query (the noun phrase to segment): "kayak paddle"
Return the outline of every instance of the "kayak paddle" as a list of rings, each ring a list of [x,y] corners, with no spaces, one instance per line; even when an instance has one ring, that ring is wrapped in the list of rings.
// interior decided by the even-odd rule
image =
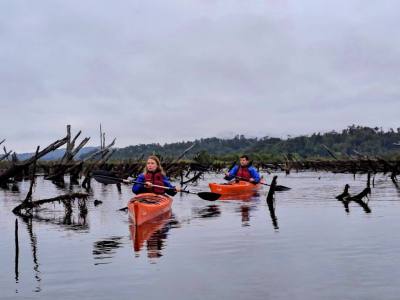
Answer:
[[[275,188],[276,191],[286,191],[291,189],[292,188],[280,185],[276,185]],[[252,182],[247,179],[242,177],[236,176],[235,177],[235,178],[243,181]],[[271,186],[270,184],[259,182],[259,184],[265,185],[267,186]],[[255,182],[254,184],[256,184]]]
[[[101,170],[99,171],[93,171],[92,174],[93,178],[97,181],[104,184],[130,183],[145,185],[145,183],[132,180],[120,179],[122,178],[117,177],[111,172]],[[193,194],[198,196],[202,199],[209,201],[214,201],[220,198],[221,194],[210,192],[193,192],[186,190],[181,190],[180,192],[189,194]],[[175,190],[175,188],[173,188],[157,185],[153,185],[153,187],[164,188],[162,189],[171,190]]]

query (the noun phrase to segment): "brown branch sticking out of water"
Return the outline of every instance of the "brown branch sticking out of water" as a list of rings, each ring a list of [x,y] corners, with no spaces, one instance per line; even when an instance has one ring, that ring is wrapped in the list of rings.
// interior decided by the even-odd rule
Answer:
[[[28,202],[32,200],[32,196],[33,188],[35,181],[36,165],[36,159],[33,164],[33,167],[32,172],[30,178],[31,181],[29,190],[24,201],[24,202]],[[35,157],[37,157],[40,147],[41,146],[37,146],[36,153],[35,152]]]
[[[9,179],[20,174],[23,170],[36,161],[48,153],[53,151],[57,149],[63,145],[67,142],[67,137],[64,138],[60,140],[58,140],[51,144],[41,151],[36,154],[38,155],[33,156],[30,158],[23,161],[15,161],[15,163],[10,167],[2,173],[0,175],[0,185],[7,182],[8,180]]]
[[[71,125],[67,125],[67,145],[63,156],[55,166],[53,171],[51,175],[48,176],[44,179],[51,180],[54,182],[64,182],[64,175],[69,172],[77,168],[81,167],[82,161],[74,161],[74,158],[78,153],[86,144],[90,138],[87,137],[83,139],[77,147],[75,147],[76,140],[80,136],[81,132],[80,130],[71,141]],[[77,178],[72,178],[75,179]]]
[[[15,281],[18,282],[19,280],[19,246],[18,229],[18,219],[16,219],[15,222]]]
[[[4,160],[8,158],[12,152],[12,150],[8,151],[7,150],[5,146],[3,146],[4,155],[0,156],[0,161]]]
[[[358,194],[352,197],[348,191],[350,187],[348,184],[346,184],[343,193],[335,197],[344,204],[345,210],[347,212],[349,212],[349,204],[352,200],[353,201],[362,207],[366,213],[371,213],[371,209],[368,205],[368,201],[366,202],[363,201],[363,198],[366,197],[371,194],[370,181],[371,175],[369,172],[367,181],[366,188]]]
[[[115,143],[116,139],[114,137],[114,140],[107,146],[92,154],[87,158],[84,160],[89,160],[93,159],[97,156],[99,156],[96,161],[88,165],[87,166],[83,172],[83,174],[85,177],[82,183],[82,187],[89,191],[90,187],[91,171],[96,168],[104,165],[116,150],[111,148]]]
[[[368,197],[368,195],[371,194],[371,189],[368,187],[366,187],[363,191],[358,194],[354,196],[350,196],[346,198],[346,200],[351,201],[361,200],[365,197],[369,198]]]
[[[196,174],[191,178],[185,181],[181,181],[180,183],[181,187],[183,185],[185,185],[189,183],[197,181],[203,174],[203,172],[200,172]]]
[[[350,196],[349,192],[348,192],[350,187],[349,184],[346,184],[344,190],[340,195],[336,196],[336,199],[341,200],[342,200]]]
[[[31,201],[27,202],[25,201],[13,209],[12,212],[17,215],[23,215],[22,210],[26,211],[28,215],[31,215],[30,211],[34,208],[35,208],[47,203],[58,202],[70,203],[76,199],[87,199],[88,195],[87,193],[71,193],[73,194],[68,194],[62,195],[52,198],[39,200],[35,201]]]

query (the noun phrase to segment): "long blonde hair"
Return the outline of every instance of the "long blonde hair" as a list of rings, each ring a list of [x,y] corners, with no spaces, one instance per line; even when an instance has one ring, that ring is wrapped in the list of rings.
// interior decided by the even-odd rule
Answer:
[[[147,170],[147,161],[150,159],[154,160],[156,162],[157,166],[156,172],[161,172],[162,175],[165,175],[165,172],[162,166],[161,165],[160,159],[156,156],[155,155],[151,155],[147,158],[146,163],[146,165],[145,165],[143,173],[146,174],[150,171]]]

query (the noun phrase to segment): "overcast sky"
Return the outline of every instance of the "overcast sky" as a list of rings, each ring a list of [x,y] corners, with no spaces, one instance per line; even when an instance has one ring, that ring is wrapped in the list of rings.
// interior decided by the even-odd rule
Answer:
[[[100,121],[110,138],[115,136],[119,147],[139,143],[180,141],[212,136],[227,137],[237,133],[253,136],[277,136],[296,135],[342,128],[354,124],[400,128],[400,1],[344,0],[326,1],[316,0],[222,1],[216,0],[104,1],[96,0],[32,1],[6,0],[0,2],[0,139],[6,138],[8,148],[18,151],[33,151],[38,144],[43,146],[65,134],[65,124],[71,124],[75,130],[82,129],[83,135],[92,137],[91,145],[99,145],[98,128]]]

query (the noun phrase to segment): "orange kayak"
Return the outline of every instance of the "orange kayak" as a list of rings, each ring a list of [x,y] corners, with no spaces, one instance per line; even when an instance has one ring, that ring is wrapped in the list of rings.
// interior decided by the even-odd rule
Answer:
[[[172,202],[172,198],[166,195],[160,195],[152,193],[144,193],[136,196],[131,199],[128,204],[128,208],[130,215],[134,221],[137,226],[157,217],[158,216],[167,212],[171,209]]]
[[[255,184],[245,181],[238,181],[240,182],[226,183],[221,184],[217,183],[209,183],[209,185],[211,192],[218,193],[222,195],[232,195],[243,194],[247,194],[255,192],[261,188],[261,184]]]

